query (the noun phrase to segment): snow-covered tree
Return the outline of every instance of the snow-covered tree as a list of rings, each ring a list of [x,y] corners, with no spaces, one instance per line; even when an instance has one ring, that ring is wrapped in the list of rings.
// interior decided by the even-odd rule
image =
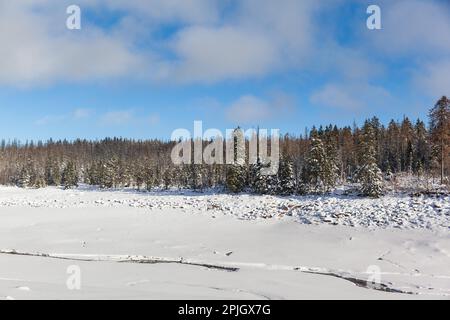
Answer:
[[[202,165],[200,171],[193,175],[192,164],[186,164],[174,168],[170,157],[175,143],[155,139],[138,141],[118,138],[108,138],[100,141],[77,140],[70,142],[65,140],[41,142],[0,141],[0,184],[15,184],[28,187],[39,187],[47,185],[61,185],[61,173],[65,167],[61,159],[69,159],[77,164],[76,172],[81,181],[106,188],[125,186],[150,187],[163,185],[182,188],[222,186],[233,192],[239,192],[250,186],[255,192],[269,194],[287,192],[281,187],[291,188],[290,183],[286,183],[286,176],[290,182],[291,168],[283,168],[282,162],[279,174],[275,176],[261,176],[262,163],[247,166],[247,156],[232,165]],[[400,177],[402,172],[425,177],[435,177],[438,172],[443,183],[450,172],[449,139],[449,98],[442,97],[430,113],[430,127],[420,120],[414,124],[406,117],[400,122],[392,120],[385,128],[376,117],[368,120],[374,130],[373,155],[375,161],[369,159],[365,150],[364,128],[359,127],[355,124],[341,128],[331,125],[311,130],[305,130],[305,134],[297,137],[287,134],[280,139],[281,158],[291,159],[296,184],[302,192],[321,193],[331,189],[336,182],[336,176],[339,171],[341,181],[355,178],[354,174],[369,168],[365,163],[377,164],[382,171],[386,179]],[[145,167],[150,167],[153,172],[145,184]],[[173,178],[168,180],[166,171],[170,168]],[[237,147],[242,148],[241,138]],[[224,154],[231,151],[223,149]]]
[[[104,170],[103,162],[101,161],[94,161],[87,167],[85,177],[87,183],[91,185],[101,185],[102,183],[102,174]]]
[[[191,174],[190,185],[191,189],[199,191],[202,191],[203,189],[203,183],[202,166],[197,164],[193,164],[192,166],[191,164]]]
[[[321,193],[327,192],[336,185],[337,180],[339,176],[339,170],[332,157],[329,157],[322,141],[319,137],[313,137],[311,141],[311,148],[308,156],[306,160],[306,164],[302,172],[302,176],[304,192]]]
[[[243,133],[241,129],[238,128],[234,130],[232,138],[233,146],[233,164],[229,164],[227,167],[226,185],[228,190],[234,193],[239,193],[243,191],[246,185],[247,172],[245,166],[245,142]]]
[[[276,185],[273,185],[273,177],[264,174],[263,170],[268,167],[268,165],[263,164],[261,160],[258,158],[257,162],[252,168],[252,173],[254,176],[252,180],[252,188],[255,193],[260,194],[269,194],[273,193],[273,190],[276,189]]]
[[[292,195],[296,189],[294,172],[292,160],[288,157],[281,157],[279,170],[278,177],[278,193],[285,195]]]
[[[47,186],[44,176],[40,174],[38,174],[34,179],[33,187],[38,188],[43,188]]]
[[[131,172],[134,183],[134,184],[139,191],[144,183],[144,168],[139,163],[133,165],[132,172]]]
[[[239,193],[243,191],[245,187],[246,183],[246,178],[244,168],[243,166],[235,164],[231,164],[233,165],[228,165],[226,182],[227,188],[230,192],[235,193]]]
[[[450,99],[444,96],[437,102],[435,106],[431,109],[429,114],[431,135],[435,152],[434,153],[439,162],[441,182],[443,184],[445,179],[446,165],[448,161],[450,152]]]
[[[167,191],[173,184],[173,173],[174,173],[172,169],[170,168],[168,168],[164,171],[163,176],[163,181],[164,187]]]
[[[117,185],[123,187],[129,187],[132,185],[133,175],[132,169],[129,163],[119,160],[117,167],[118,172],[117,173]]]
[[[44,175],[45,183],[46,185],[53,186],[57,186],[61,184],[61,176],[60,169],[58,163],[54,160],[49,158],[46,162],[44,171],[45,171]]]
[[[363,129],[363,140],[361,148],[362,156],[362,160],[361,167],[358,173],[358,179],[361,184],[361,191],[363,195],[371,197],[378,197],[382,195],[383,191],[383,178],[382,173],[377,164],[376,153],[375,144],[376,146],[376,141],[374,129],[370,123],[366,123]]]
[[[31,176],[29,168],[26,167],[28,166],[23,166],[20,170],[17,178],[16,179],[16,184],[18,187],[25,188],[29,187],[31,184]]]
[[[76,168],[76,167],[73,161],[68,161],[63,171],[62,176],[62,184],[66,190],[67,189],[72,188],[78,186],[78,174]]]
[[[103,163],[103,167],[101,171],[101,187],[104,188],[113,188],[117,187],[118,183],[118,170],[119,172],[118,160],[116,157],[112,157],[105,163]]]
[[[147,191],[151,191],[151,190],[155,185],[156,180],[155,177],[155,170],[149,165],[147,165],[143,170],[143,182]]]

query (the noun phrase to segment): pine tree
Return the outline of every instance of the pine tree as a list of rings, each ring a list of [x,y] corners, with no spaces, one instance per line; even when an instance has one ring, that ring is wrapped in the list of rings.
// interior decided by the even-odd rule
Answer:
[[[278,179],[279,184],[277,192],[284,195],[292,195],[295,191],[296,188],[295,183],[295,179],[292,160],[288,157],[282,157],[280,160],[279,176]]]
[[[323,193],[327,192],[336,185],[338,177],[338,168],[333,158],[329,157],[326,151],[321,139],[317,137],[313,137],[311,141],[311,148],[306,161],[306,165],[302,173],[303,187],[303,192]]]
[[[57,186],[61,185],[61,182],[62,178],[60,169],[59,164],[58,162],[55,162],[52,169],[52,179],[55,186]]]
[[[179,189],[180,189],[185,186],[184,177],[184,171],[182,166],[180,164],[179,166],[175,166],[173,170],[173,175],[172,180],[173,185]]]
[[[246,177],[245,162],[244,158],[245,154],[245,149],[239,141],[244,141],[243,131],[238,127],[233,133],[233,164],[228,165],[227,168],[226,186],[229,191],[234,193],[238,193],[242,192],[245,188],[246,184]]]
[[[48,158],[45,167],[45,176],[46,184],[50,186],[56,185],[55,180],[54,182],[53,171],[54,171],[53,166],[53,162],[49,159]]]
[[[132,170],[132,174],[136,188],[139,190],[144,183],[145,179],[145,175],[144,168],[140,163],[134,165]]]
[[[48,158],[45,165],[44,174],[44,180],[46,185],[51,186],[57,186],[61,184],[61,176],[60,169],[58,164],[54,159],[50,158]]]
[[[16,180],[16,184],[18,187],[25,188],[29,187],[31,184],[31,176],[29,170],[26,166],[23,166],[20,170],[19,174]]]
[[[115,176],[115,187],[128,187],[130,184],[131,177],[129,173],[129,169],[126,163],[121,160],[122,159],[117,159],[116,161]]]
[[[267,194],[274,195],[278,194],[280,191],[280,187],[279,189],[280,183],[278,174],[272,174],[274,175],[270,175],[266,176],[267,193]]]
[[[424,121],[417,120],[415,127],[414,157],[414,169],[420,176],[425,168],[426,165],[429,161],[430,151],[428,139],[428,134]]]
[[[116,188],[118,184],[118,159],[115,157],[111,157],[107,162],[103,164],[103,168],[101,168],[100,173],[100,178],[101,184],[100,184],[102,188]]]
[[[167,168],[164,172],[163,177],[164,189],[168,190],[173,184],[173,171],[171,168]]]
[[[73,188],[78,186],[78,176],[77,171],[75,165],[72,161],[69,161],[66,165],[63,171],[62,178],[62,185],[63,185],[65,189]]]
[[[249,167],[247,179],[249,187],[254,191],[255,191],[255,185],[257,173],[259,169],[259,160],[258,158],[258,162],[254,164],[251,164]]]
[[[268,165],[264,165],[259,158],[258,158],[257,162],[254,168],[254,176],[255,174],[253,181],[253,191],[258,194],[269,194],[271,191],[271,186],[269,176],[265,175],[263,172],[264,169],[268,167]]]
[[[448,159],[450,144],[450,100],[446,96],[442,97],[430,111],[429,118],[430,116],[430,125],[431,135],[436,156],[439,160],[441,183],[444,184],[445,177],[446,163]]]
[[[373,197],[378,197],[382,195],[383,191],[383,180],[382,173],[377,164],[376,153],[376,141],[375,132],[372,125],[366,121],[363,131],[363,140],[361,149],[362,155],[362,166],[359,171],[358,178],[361,183],[361,193],[366,196]]]
[[[228,165],[226,182],[227,188],[230,192],[235,193],[239,193],[243,191],[245,187],[246,181],[245,173],[242,165],[233,164],[232,165]]]
[[[33,187],[38,188],[45,188],[47,185],[44,176],[40,174],[39,174],[35,177]]]
[[[16,180],[16,185],[23,188],[31,187],[35,187],[37,179],[38,174],[35,162],[34,162],[33,158],[29,157],[28,157],[25,164],[20,168],[18,176]]]
[[[147,191],[151,191],[155,184],[155,175],[154,171],[150,165],[148,165],[144,168],[143,175],[143,182]]]
[[[191,189],[198,191],[202,191],[203,189],[203,183],[202,166],[197,164],[193,164],[192,166],[191,164],[191,174],[190,185]]]
[[[92,163],[91,163],[89,167],[87,169],[86,175],[86,179],[88,184],[103,187],[102,184],[102,179],[104,168],[103,162],[101,161],[96,161]]]

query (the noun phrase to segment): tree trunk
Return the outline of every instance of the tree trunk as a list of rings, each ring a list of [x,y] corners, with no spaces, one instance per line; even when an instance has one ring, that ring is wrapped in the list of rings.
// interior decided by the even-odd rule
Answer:
[[[445,157],[445,148],[443,139],[441,139],[441,182],[442,186],[444,183],[444,175]]]

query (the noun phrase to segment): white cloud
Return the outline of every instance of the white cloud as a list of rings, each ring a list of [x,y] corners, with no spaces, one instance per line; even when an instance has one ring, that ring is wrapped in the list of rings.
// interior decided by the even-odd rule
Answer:
[[[181,23],[211,23],[215,22],[219,19],[220,11],[220,6],[221,0],[129,0],[125,1],[121,0],[81,0],[81,4],[91,7],[106,7],[113,10],[124,10],[143,17],[150,21],[154,21],[158,23],[168,23],[172,22]]]
[[[101,125],[112,126],[118,126],[127,125],[134,121],[134,115],[133,111],[128,110],[124,110],[122,111],[114,111],[108,112],[101,116],[100,121]]]
[[[46,126],[51,124],[58,123],[67,119],[67,116],[65,115],[47,115],[35,121],[35,125],[40,126]]]
[[[77,31],[70,31],[64,28],[66,16],[62,14],[55,16],[53,11],[44,10],[47,1],[10,1],[1,3],[0,12],[0,84],[4,84],[20,86],[43,85],[49,84],[59,81],[91,81],[97,79],[113,78],[128,75],[134,72],[138,73],[146,63],[143,56],[135,54],[121,42],[93,26]],[[35,9],[36,5],[41,6],[42,12]]]
[[[131,0],[127,1],[111,0],[78,1],[82,11],[82,31],[70,31],[65,28],[65,7],[71,3],[67,0],[60,1],[56,7],[50,0],[29,0],[3,3],[0,8],[0,84],[20,86],[30,86],[51,84],[62,81],[90,81],[129,77],[151,79],[156,81],[215,82],[231,79],[252,78],[266,75],[284,68],[298,67],[311,50],[315,27],[311,16],[319,6],[312,0],[299,1],[287,0],[278,3],[268,0],[230,2],[231,14],[224,14],[223,8],[228,4],[217,0]],[[84,13],[89,10],[108,15],[111,11],[124,13],[118,22],[106,28],[90,24],[84,17]],[[175,24],[179,27],[174,36],[162,37],[156,32],[168,24]],[[152,44],[144,48],[139,46],[143,40]]]
[[[192,26],[180,31],[174,39],[172,47],[177,57],[176,63],[170,65],[171,69],[169,73],[184,81],[215,82],[230,79],[253,78],[289,69],[294,70],[304,67],[313,56],[314,44],[314,39],[320,26],[314,23],[313,17],[317,10],[331,4],[319,5],[317,1],[307,0],[302,1],[292,0],[274,1],[268,0],[248,0],[235,3],[237,9],[232,19],[221,21],[220,25]]]
[[[382,10],[383,28],[381,31],[373,32],[368,31],[366,39],[373,39],[378,49],[390,54],[408,55],[415,54],[422,54],[441,55],[450,53],[450,20],[450,5],[444,1],[429,0],[425,1],[421,0],[404,0],[388,1],[384,0],[381,6]]]
[[[325,43],[322,50],[318,50],[315,60],[315,67],[318,72],[331,74],[339,76],[347,80],[352,81],[358,80],[367,82],[368,79],[372,79],[384,75],[386,72],[384,65],[380,62],[371,60],[364,51],[359,48],[348,48],[331,41],[332,42]]]
[[[274,92],[269,99],[264,99],[251,95],[246,95],[241,97],[226,108],[225,113],[228,119],[237,125],[244,124],[251,124],[255,125],[259,122],[271,119],[280,118],[287,115],[293,111],[295,103],[294,98],[282,92]]]
[[[130,79],[161,81],[168,83],[212,83],[234,79],[250,79],[263,77],[277,72],[294,71],[333,74],[334,80],[342,78],[352,81],[380,75],[385,70],[366,55],[369,47],[385,53],[387,57],[409,57],[423,53],[431,64],[435,58],[447,57],[450,52],[450,9],[443,1],[400,0],[396,1],[380,0],[383,20],[383,30],[364,34],[359,44],[338,44],[334,33],[329,31],[320,13],[345,1],[283,0],[278,1],[268,0],[224,1],[216,0],[79,0],[83,16],[86,11],[94,11],[97,15],[119,13],[120,18],[108,27],[96,25],[84,17],[81,31],[65,30],[65,7],[72,3],[68,0],[60,0],[57,5],[51,0],[25,0],[20,1],[1,1],[0,9],[0,85],[26,86],[47,85],[62,82],[84,82],[115,79]],[[372,42],[374,46],[366,46],[365,42]],[[171,32],[165,33],[167,25]]]
[[[46,115],[41,118],[36,120],[34,123],[39,126],[46,126],[52,124],[59,123],[63,121],[68,121],[72,120],[76,121],[85,119],[89,117],[93,112],[91,109],[87,109],[79,108],[72,111],[72,112],[68,114],[50,115]]]
[[[156,125],[160,123],[160,115],[155,113],[151,114],[148,118],[148,121],[150,125]]]
[[[379,101],[385,100],[390,98],[390,94],[384,88],[362,83],[339,83],[341,84],[330,83],[313,93],[310,98],[310,102],[315,105],[325,107],[329,107],[340,110],[347,111],[359,111],[366,108],[375,106]]]
[[[436,97],[440,97],[444,95],[450,96],[450,60],[443,60],[426,64],[420,71],[415,74],[414,81],[416,85],[419,89],[424,90],[430,95]]]
[[[90,109],[82,108],[78,108],[73,111],[73,118],[78,120],[79,119],[83,119],[87,118],[92,114],[92,110]]]
[[[267,73],[276,62],[277,56],[271,42],[261,35],[232,27],[218,28],[217,29],[200,27],[194,27],[185,30],[179,33],[176,38],[173,46],[179,58],[178,63],[174,65],[175,71],[181,81],[201,81],[212,82],[229,78],[237,78],[262,75]]]
[[[99,124],[105,126],[116,126],[139,125],[158,125],[160,122],[160,116],[158,113],[142,114],[136,114],[135,110],[130,109],[124,110],[109,111],[102,114],[96,115],[94,109],[78,108],[67,114],[62,114],[46,115],[36,120],[34,124],[38,126],[45,126],[60,123],[64,121],[79,121],[90,120],[95,121]]]
[[[232,121],[238,124],[240,123],[245,124],[253,123],[254,124],[259,121],[266,120],[271,114],[269,105],[267,102],[254,96],[248,95],[240,98],[232,104],[226,111],[227,118]]]
[[[158,125],[160,122],[160,115],[156,113],[152,113],[148,115],[142,114],[138,114],[133,110],[123,110],[113,111],[107,112],[101,115],[99,119],[99,123],[104,126],[112,126],[149,125]]]
[[[264,0],[247,0],[241,2],[242,9],[238,16],[238,23],[241,27],[258,33],[267,37],[275,48],[277,48],[279,56],[283,62],[292,65],[299,65],[304,58],[309,55],[314,43],[314,38],[320,26],[313,18],[315,13],[320,9],[328,6],[336,1],[334,0],[323,3],[313,0],[284,0],[280,1]]]
[[[413,90],[436,97],[450,93],[450,69],[449,65],[450,47],[450,7],[449,1],[431,0],[399,0],[393,1],[381,0],[380,6],[382,10],[383,30],[374,32],[365,30],[364,36],[371,44],[370,48],[375,49],[390,60],[404,63],[406,67],[401,72],[410,77]]]
[[[362,102],[355,98],[347,89],[335,84],[329,84],[324,87],[318,91],[313,94],[310,99],[313,104],[325,106],[330,106],[336,108],[349,110],[358,109],[362,106]]]

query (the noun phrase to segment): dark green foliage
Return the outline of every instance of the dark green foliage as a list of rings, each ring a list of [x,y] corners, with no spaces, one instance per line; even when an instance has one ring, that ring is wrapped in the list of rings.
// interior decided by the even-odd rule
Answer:
[[[73,188],[78,186],[78,173],[75,165],[73,161],[69,161],[66,165],[63,171],[62,176],[62,185],[63,185],[65,189]]]

